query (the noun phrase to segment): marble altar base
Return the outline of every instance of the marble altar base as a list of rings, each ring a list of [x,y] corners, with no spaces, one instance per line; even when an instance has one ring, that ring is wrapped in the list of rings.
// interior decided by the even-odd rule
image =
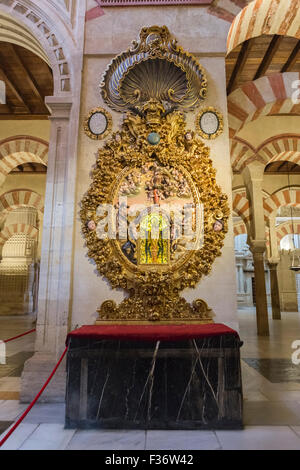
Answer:
[[[240,361],[240,339],[233,335],[225,335],[215,337],[177,341],[125,341],[103,340],[75,337],[71,338],[68,354],[67,365],[66,428],[144,429],[238,429],[242,427],[242,391]]]

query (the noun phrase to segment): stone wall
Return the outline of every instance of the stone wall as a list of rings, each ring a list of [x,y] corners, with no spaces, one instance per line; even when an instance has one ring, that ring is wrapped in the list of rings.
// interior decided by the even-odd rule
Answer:
[[[195,54],[206,71],[208,79],[208,96],[203,105],[216,106],[225,116],[225,133],[213,142],[204,141],[210,148],[214,167],[217,169],[217,181],[229,198],[229,202],[231,206],[231,173],[227,124],[227,113],[225,67],[225,56],[227,24],[206,13],[206,8],[194,7],[183,8],[174,6],[167,8],[163,7],[118,8],[104,9],[105,14],[86,23],[82,94],[80,123],[83,122],[90,109],[96,106],[103,106],[112,114],[114,132],[118,129],[122,119],[122,115],[109,110],[100,97],[99,86],[101,75],[113,57],[130,47],[131,41],[137,38],[141,27],[155,24],[166,25],[184,49]],[[93,324],[97,316],[96,310],[104,300],[111,299],[120,302],[124,296],[123,291],[112,291],[107,281],[95,273],[95,266],[87,257],[87,251],[84,245],[79,218],[80,201],[91,183],[90,173],[95,163],[97,150],[102,144],[91,140],[84,134],[81,126],[79,133],[78,169],[77,185],[73,296],[72,311],[72,325]],[[203,298],[215,312],[217,322],[223,322],[233,327],[238,328],[236,313],[236,287],[232,222],[230,220],[229,229],[221,257],[216,260],[211,274],[200,283],[195,290],[186,291],[184,295],[190,301],[196,298]],[[188,114],[187,119],[188,127],[195,129],[195,114]]]

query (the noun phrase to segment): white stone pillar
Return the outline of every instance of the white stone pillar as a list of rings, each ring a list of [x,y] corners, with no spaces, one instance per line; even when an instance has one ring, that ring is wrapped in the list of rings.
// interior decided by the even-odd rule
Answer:
[[[45,204],[38,303],[36,344],[35,349],[36,353],[25,365],[22,377],[21,394],[21,401],[29,402],[49,375],[63,350],[69,324],[72,281],[72,253],[74,221],[77,149],[77,129],[74,125],[79,119],[74,119],[73,104],[70,98],[58,97],[53,97],[45,99],[51,112],[51,128]],[[51,384],[43,396],[48,401],[63,401],[65,374],[63,365],[57,373]]]

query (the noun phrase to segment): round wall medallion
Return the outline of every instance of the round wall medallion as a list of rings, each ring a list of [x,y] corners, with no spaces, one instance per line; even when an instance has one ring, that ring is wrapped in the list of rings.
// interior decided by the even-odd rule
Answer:
[[[197,132],[205,139],[214,139],[218,137],[223,131],[223,117],[221,113],[212,107],[206,107],[208,108],[203,108],[197,116],[196,120],[196,124]]]
[[[99,107],[91,110],[85,121],[84,128],[85,133],[92,139],[96,140],[100,140],[105,138],[110,132],[112,127],[112,120],[111,115],[103,108]]]

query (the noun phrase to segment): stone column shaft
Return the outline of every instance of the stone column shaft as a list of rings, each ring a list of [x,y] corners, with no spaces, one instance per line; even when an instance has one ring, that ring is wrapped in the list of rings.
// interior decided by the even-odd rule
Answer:
[[[264,255],[264,251],[259,251],[252,248],[254,266],[256,297],[257,328],[257,332],[259,336],[268,336],[269,334],[268,309],[267,306],[267,301],[265,279]]]
[[[244,180],[247,188],[247,191],[251,206],[251,210],[252,220],[251,218],[250,248],[253,255],[256,292],[256,305],[257,327],[258,335],[265,336],[269,335],[268,313],[267,302],[265,278],[264,259],[264,253],[266,249],[265,226],[263,200],[262,192],[263,188],[264,165],[258,162],[254,161],[247,166],[243,173]]]
[[[280,301],[279,290],[277,274],[277,263],[269,263],[270,273],[271,292],[272,310],[272,316],[273,320],[281,320]]]

